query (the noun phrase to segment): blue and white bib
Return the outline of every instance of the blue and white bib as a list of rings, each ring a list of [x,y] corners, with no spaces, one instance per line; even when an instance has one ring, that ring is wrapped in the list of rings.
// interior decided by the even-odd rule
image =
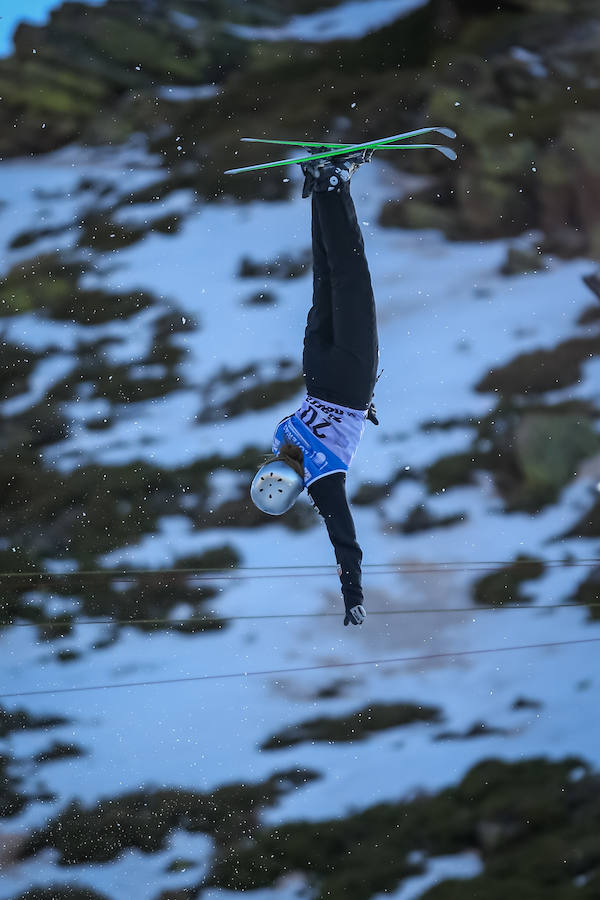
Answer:
[[[282,444],[288,442],[294,443],[302,449],[304,456],[304,483],[306,488],[324,476],[339,472],[346,472],[354,457],[364,430],[368,410],[359,410],[336,405],[307,395],[299,409],[290,416],[280,422],[275,432],[272,447],[273,453],[277,454]]]

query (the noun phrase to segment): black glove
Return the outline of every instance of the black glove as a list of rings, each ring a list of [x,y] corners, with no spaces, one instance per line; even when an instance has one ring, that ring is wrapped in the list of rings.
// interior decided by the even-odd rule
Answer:
[[[375,405],[372,401],[368,409],[367,417],[369,421],[376,425],[380,425],[377,417]]]
[[[351,623],[354,625],[361,625],[366,617],[366,612],[363,606],[359,604],[351,608],[346,608],[346,611],[344,621],[344,627]]]

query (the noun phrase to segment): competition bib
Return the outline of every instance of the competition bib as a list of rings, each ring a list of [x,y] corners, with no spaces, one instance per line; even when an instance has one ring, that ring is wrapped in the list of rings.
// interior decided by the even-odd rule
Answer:
[[[273,440],[273,453],[277,454],[282,444],[288,442],[296,444],[302,449],[304,456],[304,481],[306,488],[320,478],[338,472],[346,472],[355,454],[364,430],[368,410],[359,410],[335,405],[313,397],[307,396],[298,410],[278,424]]]

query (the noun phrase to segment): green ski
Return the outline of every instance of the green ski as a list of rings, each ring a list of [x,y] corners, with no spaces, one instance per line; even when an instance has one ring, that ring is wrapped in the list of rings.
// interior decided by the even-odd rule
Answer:
[[[294,141],[243,137],[240,141],[247,142],[276,144],[278,145],[303,147],[307,148],[312,147],[327,149],[335,149],[348,147],[353,145],[346,143],[330,143],[326,142]],[[402,140],[433,132],[439,133],[451,139],[456,138],[456,134],[452,129],[444,127],[427,127],[399,135],[395,140]]]
[[[397,150],[416,149],[433,149],[437,150],[451,160],[457,160],[457,153],[451,148],[442,145],[432,144],[382,144],[374,147],[373,149],[387,149]],[[276,141],[270,141],[259,139],[243,138],[240,140],[267,143],[279,143],[291,146],[296,146],[306,148],[310,146],[325,150],[346,148],[353,146],[346,144],[334,144],[306,143],[302,144],[294,142]],[[293,163],[299,161],[291,158],[288,162]],[[311,158],[319,158],[313,153]],[[244,171],[244,169],[239,169],[234,171]]]
[[[235,174],[243,172],[247,172],[312,161],[316,159],[333,157],[339,155],[347,155],[365,149],[385,149],[396,141],[402,140],[414,133],[403,133],[376,140],[355,144],[344,145],[337,149],[328,149],[318,153],[312,153],[308,156],[266,163],[227,170],[224,174]],[[394,149],[420,149],[427,148],[436,149],[452,159],[456,158],[456,154],[448,148],[435,145],[415,145],[405,144]],[[319,149],[323,144],[315,144]],[[425,133],[421,129],[419,133]]]
[[[391,149],[398,150],[421,149],[435,149],[454,162],[457,158],[457,153],[453,149],[443,145],[429,144],[407,144],[405,145],[401,144],[399,145],[386,145],[380,146],[374,149]]]

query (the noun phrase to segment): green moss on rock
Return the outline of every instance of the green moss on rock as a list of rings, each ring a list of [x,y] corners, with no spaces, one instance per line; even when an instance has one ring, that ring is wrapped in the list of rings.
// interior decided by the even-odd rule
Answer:
[[[524,414],[516,431],[515,440],[515,455],[523,477],[524,489],[531,498],[539,497],[545,502],[556,497],[561,489],[573,479],[577,472],[577,467],[583,460],[600,452],[600,437],[592,421],[575,414],[564,414],[560,415],[549,413]]]
[[[577,604],[588,605],[589,609],[588,617],[590,621],[600,621],[600,567],[593,567],[585,579],[581,581],[577,588],[569,599]]]
[[[77,758],[86,755],[84,750],[79,746],[72,744],[67,744],[55,741],[52,745],[37,754],[33,757],[34,761],[39,764],[52,761],[61,760],[65,758]]]
[[[306,742],[325,742],[329,743],[355,741],[365,738],[370,734],[408,725],[416,722],[437,723],[442,719],[441,709],[436,707],[406,703],[372,704],[348,716],[334,717],[320,717],[290,726],[279,733],[270,737],[261,746],[261,750],[271,750],[287,747]]]
[[[434,737],[434,741],[458,740],[462,740],[488,736],[508,736],[512,732],[508,729],[491,726],[484,722],[476,722],[462,732],[451,730],[437,733]]]
[[[560,539],[573,537],[582,538],[600,538],[600,499],[596,497],[590,507],[570,529],[560,535]]]
[[[150,292],[136,291],[115,295],[99,289],[83,288],[79,286],[80,278],[93,270],[89,263],[69,261],[59,253],[40,255],[15,265],[0,282],[0,313],[6,315],[37,310],[42,311],[52,318],[74,320],[83,324],[97,324],[128,316],[154,305],[156,300]]]
[[[473,484],[477,460],[475,452],[448,454],[433,463],[425,469],[425,476],[427,489],[430,494],[440,493],[452,487]]]
[[[17,734],[26,730],[44,730],[68,724],[70,720],[56,716],[36,716],[31,714],[24,710],[7,711],[0,706],[0,738],[4,739],[12,733]]]
[[[53,886],[35,887],[28,888],[25,892],[14,898],[14,900],[111,900],[106,894],[102,894],[90,888],[79,886],[71,886],[62,884],[58,884]]]
[[[383,204],[378,217],[378,224],[383,227],[411,228],[420,230],[429,229],[440,230],[447,234],[452,235],[455,214],[452,210],[427,199],[420,199],[418,195],[403,201],[395,200],[388,200]]]
[[[14,816],[21,812],[25,807],[27,803],[27,797],[18,791],[20,780],[12,775],[9,770],[12,759],[4,754],[0,754],[0,819],[7,818]]]
[[[312,255],[310,249],[302,252],[296,256],[290,255],[284,258],[278,257],[274,260],[262,262],[256,262],[245,256],[241,260],[237,277],[243,278],[254,277],[272,277],[284,279],[290,279],[307,274],[310,270]]]
[[[473,589],[473,598],[475,603],[490,606],[500,606],[507,604],[527,603],[532,599],[521,591],[521,583],[542,577],[545,571],[545,565],[540,560],[523,554],[518,556],[512,564],[483,577],[475,582]]]
[[[504,366],[494,368],[474,386],[477,392],[497,392],[505,396],[539,394],[576,384],[582,376],[582,364],[593,357],[600,355],[600,337],[570,338],[547,350],[542,349],[520,354]]]
[[[525,248],[509,247],[507,257],[501,268],[502,274],[509,276],[518,275],[531,272],[536,272],[546,268],[540,251],[536,248]]]
[[[132,792],[113,799],[105,799],[86,807],[76,801],[71,802],[65,810],[31,835],[21,848],[21,858],[25,859],[48,847],[58,850],[60,865],[77,865],[95,862],[106,862],[116,858],[128,848],[136,848],[147,854],[163,850],[170,835],[179,828],[192,833],[200,832],[213,835],[221,852],[242,841],[256,829],[261,810],[275,804],[285,793],[316,778],[316,772],[297,769],[274,774],[263,782],[254,785],[231,784],[207,793],[167,788]]]
[[[515,764],[489,759],[473,767],[456,787],[394,803],[383,803],[334,820],[289,823],[273,828],[264,827],[217,859],[203,886],[216,886],[240,891],[272,886],[283,871],[307,872],[317,900],[370,900],[374,894],[395,890],[405,878],[425,871],[425,858],[477,849],[481,854],[484,871],[476,880],[443,883],[427,895],[458,899],[467,896],[505,898],[500,888],[521,885],[520,895],[542,900],[554,889],[553,900],[577,900],[572,880],[582,873],[594,874],[597,863],[595,823],[600,805],[600,781],[578,759],[570,758],[556,762],[534,757]],[[416,849],[424,855],[421,862],[414,859]],[[552,843],[563,852],[554,854],[550,849]],[[580,776],[576,781],[571,775],[577,770]]]

